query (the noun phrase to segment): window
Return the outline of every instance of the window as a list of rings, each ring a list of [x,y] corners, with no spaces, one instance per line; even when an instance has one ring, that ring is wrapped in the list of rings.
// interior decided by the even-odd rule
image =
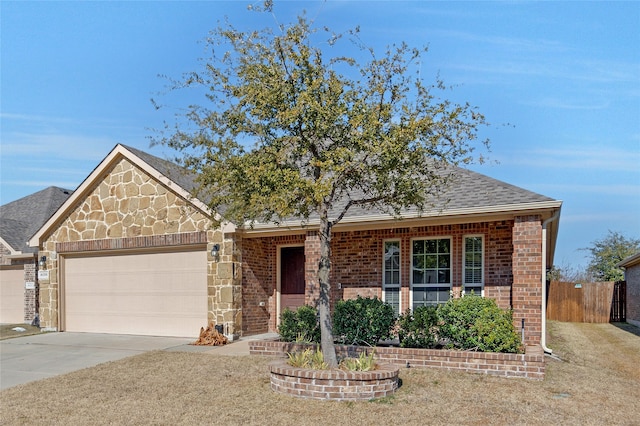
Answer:
[[[463,269],[463,287],[466,295],[472,291],[478,295],[483,295],[484,277],[483,240],[483,236],[464,236]]]
[[[412,245],[412,292],[413,308],[426,305],[437,305],[445,302],[450,298],[451,284],[451,240],[448,238],[436,239],[413,240]]]
[[[395,311],[396,315],[400,315],[400,241],[384,241],[383,282],[383,300],[391,305]]]

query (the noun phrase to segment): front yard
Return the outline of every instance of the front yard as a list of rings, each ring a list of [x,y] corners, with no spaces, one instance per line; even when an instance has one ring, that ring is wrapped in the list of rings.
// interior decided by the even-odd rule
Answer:
[[[549,345],[563,361],[548,358],[545,381],[502,378],[418,368],[400,369],[402,385],[394,396],[372,402],[349,403],[301,400],[272,392],[269,387],[268,358],[255,356],[229,357],[198,353],[152,352],[69,374],[9,389],[0,393],[0,424],[297,424],[433,424],[639,424],[640,414],[640,329],[626,325],[565,323],[549,322]]]

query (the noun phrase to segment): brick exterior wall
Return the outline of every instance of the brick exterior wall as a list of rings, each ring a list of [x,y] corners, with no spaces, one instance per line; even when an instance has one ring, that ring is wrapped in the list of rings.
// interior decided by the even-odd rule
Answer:
[[[637,326],[640,327],[640,263],[626,268],[625,272],[626,290],[626,318],[628,322]]]
[[[537,216],[522,216],[516,217],[513,230],[513,271],[512,306],[514,313],[514,323],[517,329],[520,330],[522,318],[525,322],[525,338],[524,343],[528,345],[539,344],[541,340],[542,320],[541,316],[542,300],[542,231],[541,218]]]
[[[305,399],[345,401],[367,401],[392,395],[399,386],[399,367],[386,364],[379,364],[375,370],[371,371],[317,370],[292,367],[283,360],[270,362],[270,377],[271,387],[273,391]]]
[[[36,262],[32,261],[31,263],[24,265],[25,283],[24,318],[25,323],[32,323],[34,320],[39,309],[39,287],[37,277],[37,269]],[[31,282],[35,283],[35,287],[31,289],[26,288],[26,282]]]
[[[358,297],[382,297],[383,244],[385,240],[399,240],[401,252],[401,309],[403,313],[410,305],[411,241],[415,238],[451,238],[451,269],[454,297],[459,297],[462,286],[463,240],[466,235],[484,235],[484,269],[485,297],[494,298],[502,309],[514,309],[514,325],[520,331],[521,319],[525,318],[525,344],[531,345],[540,343],[541,329],[541,270],[542,266],[541,239],[541,218],[537,216],[525,216],[510,220],[464,224],[415,227],[402,227],[377,230],[335,232],[332,237],[331,299],[333,304],[338,300]],[[315,231],[303,235],[244,239],[243,247],[243,333],[247,335],[277,330],[277,251],[280,246],[304,244],[305,250],[306,303],[314,304],[319,292],[316,274],[319,257],[319,240]],[[258,307],[260,301],[266,302],[264,307]]]
[[[495,376],[543,380],[546,370],[543,349],[537,344],[536,346],[526,346],[526,354],[487,353],[483,352],[428,349],[416,349],[393,347],[376,347],[374,352],[376,360],[401,367],[434,368]],[[315,345],[291,343],[274,340],[256,340],[249,343],[250,355],[258,355],[284,358],[288,352],[296,352],[301,351],[309,347],[315,350]],[[351,346],[337,345],[336,350],[339,357],[349,356],[353,357],[368,348]]]

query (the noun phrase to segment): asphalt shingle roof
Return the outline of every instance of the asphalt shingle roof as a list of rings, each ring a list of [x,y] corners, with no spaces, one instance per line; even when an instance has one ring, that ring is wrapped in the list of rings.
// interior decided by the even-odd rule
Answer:
[[[66,189],[52,186],[32,194],[4,205],[0,206],[0,235],[4,241],[10,245],[15,250],[25,253],[37,252],[37,248],[28,246],[27,242],[32,235],[36,233],[67,199],[73,191]]]
[[[500,206],[509,207],[529,203],[556,201],[552,198],[518,187],[482,174],[458,167],[450,166],[445,172],[452,172],[455,177],[443,195],[433,202],[433,209],[441,213],[449,211],[464,209],[479,209]],[[195,182],[195,174],[172,162],[165,160],[131,147],[124,146],[158,171],[171,179],[185,190],[191,192],[198,186]],[[382,213],[375,209],[369,209],[358,206],[352,206],[344,218],[377,215]],[[347,197],[334,205],[333,216],[348,202]],[[359,194],[353,194],[355,199]],[[204,203],[208,201],[201,199]]]

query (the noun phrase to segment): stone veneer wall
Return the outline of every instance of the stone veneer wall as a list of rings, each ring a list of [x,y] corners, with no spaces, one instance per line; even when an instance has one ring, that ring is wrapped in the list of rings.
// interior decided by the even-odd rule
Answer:
[[[209,320],[218,323],[229,323],[229,333],[235,333],[241,325],[240,306],[241,290],[241,275],[237,264],[239,257],[235,248],[235,235],[225,235],[219,230],[212,230],[209,217],[194,207],[191,203],[151,177],[124,158],[115,164],[101,182],[91,189],[43,242],[40,253],[48,258],[46,268],[49,272],[49,280],[40,284],[40,322],[43,329],[58,330],[59,287],[58,254],[75,253],[89,251],[162,247],[174,245],[206,244],[209,254],[214,244],[220,244],[221,254],[217,262],[209,256],[207,273]]]

